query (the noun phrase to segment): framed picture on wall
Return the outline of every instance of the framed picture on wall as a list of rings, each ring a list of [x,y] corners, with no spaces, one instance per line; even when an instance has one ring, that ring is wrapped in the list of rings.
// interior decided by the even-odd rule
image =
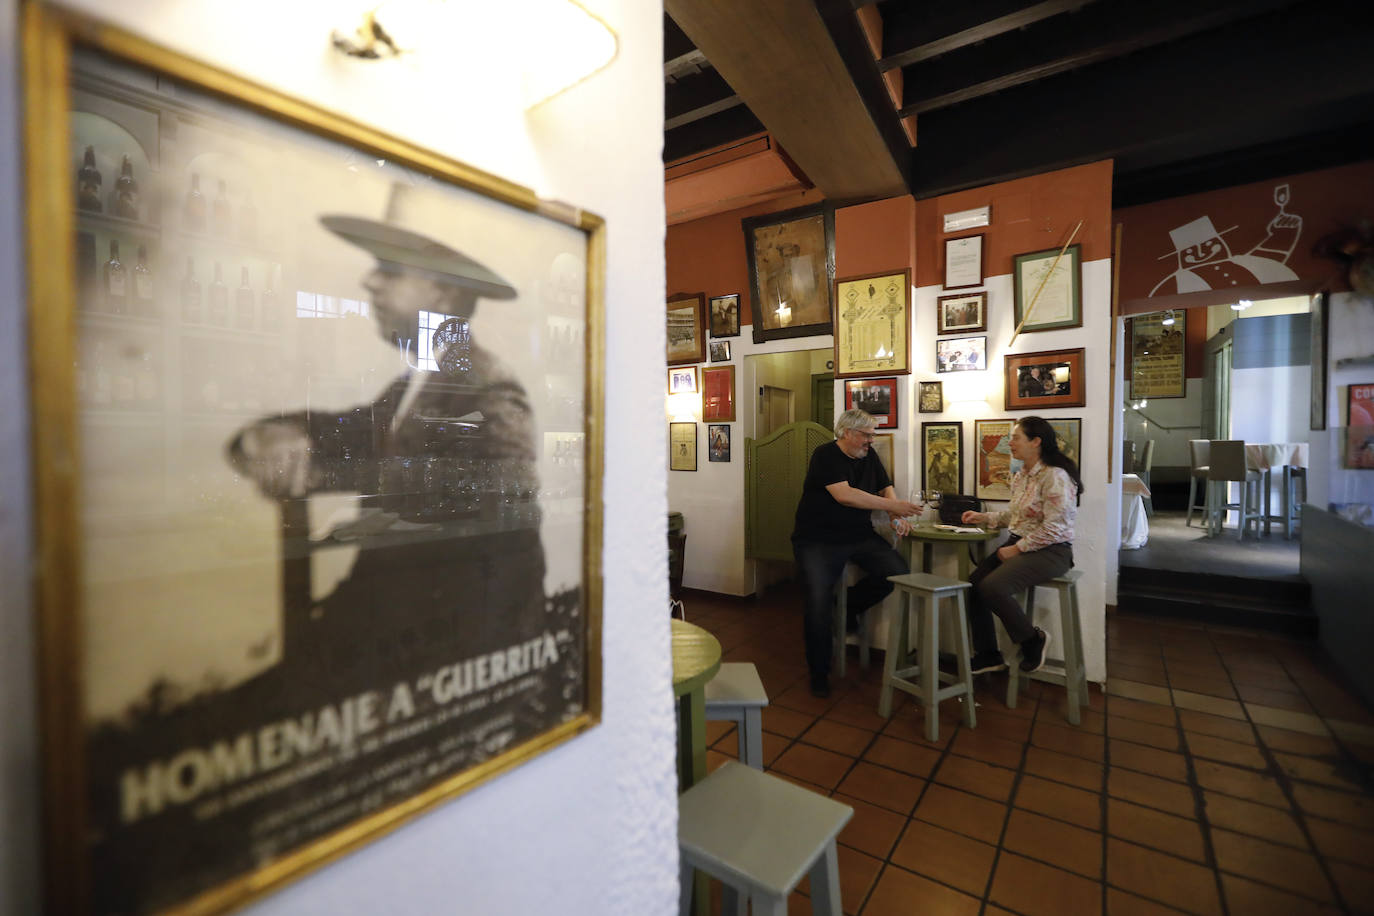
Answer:
[[[832,333],[832,282],[835,276],[834,237],[834,213],[832,205],[823,204],[742,219],[751,287],[754,342]]]
[[[896,474],[894,452],[894,434],[876,434],[871,447],[878,455],[894,484],[896,487]],[[901,488],[897,488],[899,493]]]
[[[25,128],[45,141],[25,143],[25,176],[37,205],[28,211],[30,326],[35,415],[60,419],[34,441],[36,553],[61,560],[38,565],[36,594],[41,625],[48,912],[217,913],[238,908],[575,737],[600,720],[605,223],[576,206],[544,206],[530,190],[70,12],[35,3],[25,8]],[[78,258],[84,234],[98,251],[119,250],[128,283],[106,282]],[[285,482],[262,456],[288,441],[300,475]],[[550,480],[558,481],[557,512],[547,505]],[[90,157],[84,196],[74,178]],[[551,333],[561,357],[548,366]]]
[[[1056,433],[1056,443],[1059,451],[1074,461],[1079,468],[1080,477],[1084,474],[1081,457],[1081,432],[1082,420],[1078,418],[1045,418]],[[1010,464],[1010,471],[1013,475],[1022,468],[1023,463],[1013,457]]]
[[[940,413],[944,411],[943,392],[943,383],[939,381],[920,381],[919,385],[918,402],[918,413]]]
[[[983,282],[983,234],[977,234],[947,239],[944,242],[944,289],[952,289],[981,286]]]
[[[706,362],[704,293],[691,294],[678,294],[668,299],[666,308],[667,334],[666,357],[669,366]]]
[[[727,424],[708,424],[708,462],[731,462],[731,427]]]
[[[738,293],[725,296],[713,297],[709,301],[710,319],[710,333],[713,338],[733,337],[740,335],[740,321],[739,298]]]
[[[670,455],[670,471],[697,471],[697,422],[671,422],[670,427],[669,447]]]
[[[861,409],[875,417],[878,429],[889,429],[898,428],[898,408],[897,381],[896,378],[845,380],[845,409]]]
[[[704,368],[702,373],[703,395],[703,421],[726,422],[734,422],[736,418],[734,393],[735,387],[735,368],[732,364],[724,366]]]
[[[699,367],[695,366],[672,367],[667,371],[668,383],[668,394],[672,395],[683,394],[694,394],[700,391],[699,378]]]
[[[1004,403],[1007,410],[1040,410],[1062,407],[1080,407],[1085,405],[1086,387],[1084,372],[1084,348],[1004,355]]]
[[[1186,396],[1185,350],[1187,311],[1181,309],[1136,316],[1130,320],[1131,372],[1129,399],[1181,398]]]
[[[1012,460],[1010,450],[1010,438],[1015,421],[1010,419],[974,420],[975,442],[975,497],[987,500],[1010,500],[1011,494]]]
[[[839,378],[892,374],[908,374],[910,370],[910,270],[899,271],[837,280],[835,286],[836,311],[834,332],[835,376]]]
[[[941,339],[936,341],[937,372],[975,371],[987,369],[986,354],[986,336]]]
[[[1347,425],[1346,446],[1343,465],[1349,469],[1374,469],[1374,382],[1349,385],[1347,391],[1346,418]]]
[[[979,293],[939,297],[937,301],[937,335],[986,331],[987,327],[987,318],[986,309],[987,295],[984,291]]]
[[[921,427],[922,457],[922,488],[947,493],[962,494],[963,468],[962,433],[963,425],[961,421],[945,422],[924,422]]]
[[[713,341],[709,341],[710,362],[728,362],[731,357],[730,341]]]
[[[1013,325],[1024,333],[1082,326],[1081,285],[1081,245],[1074,244],[1062,253],[1058,248],[1018,255],[1013,258]]]

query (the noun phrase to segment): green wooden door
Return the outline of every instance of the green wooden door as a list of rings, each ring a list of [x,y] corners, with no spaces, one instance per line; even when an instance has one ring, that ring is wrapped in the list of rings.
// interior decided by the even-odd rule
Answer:
[[[809,421],[799,421],[784,426],[760,440],[746,439],[746,558],[791,561],[793,557],[790,538],[806,472],[812,452],[819,446],[834,439],[831,429]]]

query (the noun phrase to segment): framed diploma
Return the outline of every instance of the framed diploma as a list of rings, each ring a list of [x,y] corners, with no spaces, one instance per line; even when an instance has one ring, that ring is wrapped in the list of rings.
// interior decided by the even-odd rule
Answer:
[[[950,289],[981,286],[983,282],[982,256],[983,252],[983,234],[946,239],[944,244],[945,256],[944,287]]]
[[[703,420],[710,422],[734,422],[736,418],[734,397],[735,379],[735,368],[732,364],[723,366],[702,369],[703,398]]]
[[[1024,332],[1043,331],[1081,326],[1081,245],[1072,245],[1060,255],[1059,248],[1015,256],[1013,272],[1014,294],[1014,325]],[[1028,310],[1030,317],[1022,324]]]
[[[670,426],[670,471],[697,471],[697,424],[693,422],[672,422]]]
[[[835,376],[839,378],[910,373],[910,270],[904,269],[896,272],[837,280],[835,286],[837,309],[834,331]]]

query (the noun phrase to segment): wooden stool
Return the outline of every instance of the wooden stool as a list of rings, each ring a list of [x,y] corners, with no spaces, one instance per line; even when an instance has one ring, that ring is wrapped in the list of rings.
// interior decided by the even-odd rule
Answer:
[[[679,840],[681,855],[680,912],[685,916],[690,912],[694,868],[723,882],[722,914],[744,916],[746,902],[752,898],[754,916],[787,916],[788,895],[809,873],[812,913],[827,916],[842,916],[836,836],[854,813],[852,808],[787,781],[729,761],[704,780],[679,797]]]
[[[722,663],[714,678],[705,685],[705,720],[710,721],[731,721],[737,724],[739,760],[754,769],[763,770],[761,709],[770,703],[754,663]]]
[[[847,605],[848,571],[854,564],[847,564],[837,583],[834,610],[835,653],[834,666],[837,676],[842,677],[846,674],[847,620]],[[858,633],[858,639],[861,667],[867,669],[870,664],[870,641],[867,621],[861,615]]]
[[[885,656],[885,669],[878,710],[884,718],[890,718],[893,687],[920,698],[925,714],[925,736],[932,742],[939,739],[938,702],[956,696],[964,696],[965,723],[970,727],[976,727],[965,599],[965,591],[971,587],[969,582],[920,573],[888,577],[903,596],[903,606],[891,622]],[[958,675],[942,674],[938,669],[939,647],[939,611],[941,598],[953,598],[954,626],[958,636]],[[898,661],[906,659],[910,651],[909,613],[914,602],[920,636],[919,665],[898,669]],[[918,674],[920,678],[919,685],[910,678]],[[942,682],[951,685],[941,688],[937,686]]]
[[[1034,593],[1037,588],[1055,589],[1058,593],[1064,657],[1047,659],[1045,668],[1030,674],[1022,673],[1016,660],[1009,663],[1006,705],[1015,709],[1021,679],[1034,679],[1066,686],[1068,698],[1068,720],[1076,726],[1081,722],[1079,707],[1088,705],[1088,693],[1082,644],[1082,633],[1076,584],[1083,574],[1083,570],[1071,569],[1063,575],[1036,585],[1027,590],[1025,605],[1026,617],[1034,622]]]

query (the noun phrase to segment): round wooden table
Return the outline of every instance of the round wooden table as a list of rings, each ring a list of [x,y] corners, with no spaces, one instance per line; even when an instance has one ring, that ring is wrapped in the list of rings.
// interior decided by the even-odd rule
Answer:
[[[914,544],[918,542],[922,545],[922,571],[932,573],[934,544],[964,544],[975,545],[979,562],[985,557],[987,543],[998,536],[1001,529],[980,529],[976,532],[956,532],[929,526],[913,526],[909,534],[902,538],[903,551],[910,567],[915,571],[915,565],[912,557]],[[958,579],[968,582],[972,569],[968,549],[957,549]]]

